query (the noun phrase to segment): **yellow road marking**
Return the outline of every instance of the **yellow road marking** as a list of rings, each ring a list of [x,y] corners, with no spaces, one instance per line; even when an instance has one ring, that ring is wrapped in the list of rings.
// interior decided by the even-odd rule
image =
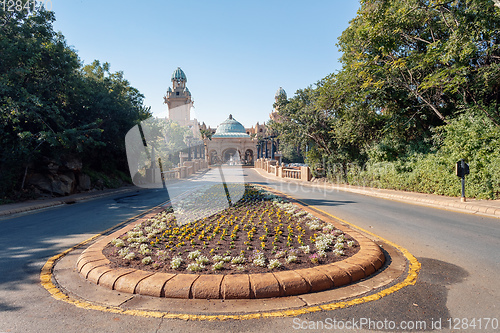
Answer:
[[[266,318],[285,317],[289,317],[321,311],[329,311],[369,302],[374,301],[391,294],[407,286],[415,284],[421,266],[417,259],[406,249],[396,244],[322,210],[316,207],[307,205],[301,201],[294,198],[294,200],[300,202],[306,206],[311,207],[358,230],[371,235],[396,248],[403,254],[410,264],[408,273],[406,277],[402,282],[371,295],[358,298],[347,301],[338,302],[334,302],[318,306],[311,306],[293,310],[276,311],[236,315],[209,315],[179,314],[157,311],[133,310],[123,309],[118,307],[97,305],[87,301],[77,300],[65,294],[56,286],[52,282],[52,272],[56,261],[77,248],[118,227],[151,211],[161,206],[157,206],[143,213],[139,214],[104,231],[68,249],[61,253],[50,258],[43,267],[40,276],[41,285],[49,292],[54,299],[66,302],[80,308],[118,314],[122,314],[152,318],[158,318],[206,321],[243,320]],[[290,198],[291,197],[279,191],[277,191]]]

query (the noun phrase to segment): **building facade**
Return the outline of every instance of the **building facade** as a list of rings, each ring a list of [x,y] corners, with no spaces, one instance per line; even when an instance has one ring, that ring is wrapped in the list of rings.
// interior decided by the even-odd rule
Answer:
[[[205,123],[199,124],[196,119],[191,119],[191,115],[190,110],[193,105],[191,93],[186,85],[187,81],[187,77],[179,66],[173,73],[171,78],[172,86],[168,88],[163,102],[168,105],[168,118],[176,122],[182,126],[186,126],[196,131],[200,128],[207,136],[203,138],[204,144],[204,156],[206,161],[210,164],[253,164],[257,159],[262,157],[271,158],[281,161],[281,155],[277,150],[277,141],[272,138],[265,123],[246,128],[231,115],[215,129],[207,127]],[[275,102],[282,96],[286,97],[286,92],[280,87],[275,95]],[[275,108],[269,117],[277,122],[278,118],[278,110]],[[192,156],[185,156],[181,154],[181,161],[190,160]]]

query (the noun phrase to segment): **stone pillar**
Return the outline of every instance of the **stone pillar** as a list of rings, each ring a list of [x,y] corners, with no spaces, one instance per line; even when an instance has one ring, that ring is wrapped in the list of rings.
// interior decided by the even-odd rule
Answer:
[[[310,181],[311,179],[311,175],[310,168],[308,167],[300,167],[301,173],[301,180],[306,181]]]

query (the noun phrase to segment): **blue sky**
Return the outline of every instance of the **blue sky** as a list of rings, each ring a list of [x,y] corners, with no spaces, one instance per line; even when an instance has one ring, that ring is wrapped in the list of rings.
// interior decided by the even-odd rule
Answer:
[[[80,58],[86,65],[95,59],[110,63],[112,72],[123,71],[126,79],[145,95],[145,104],[151,107],[154,114],[161,117],[167,114],[167,106],[162,102],[173,72],[179,65],[187,75],[187,85],[193,95],[196,118],[214,127],[227,118],[230,113],[246,127],[268,120],[276,91],[281,85],[290,97],[299,89],[307,87],[340,68],[338,60],[337,39],[356,14],[360,2],[351,0],[303,1],[243,0],[213,1],[145,1],[52,0],[52,8],[56,16],[55,29],[63,33],[69,45],[77,51]]]

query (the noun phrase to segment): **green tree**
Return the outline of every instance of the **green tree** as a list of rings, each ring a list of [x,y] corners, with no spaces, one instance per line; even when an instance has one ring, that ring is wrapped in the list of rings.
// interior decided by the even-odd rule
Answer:
[[[385,102],[384,112],[400,122],[406,123],[414,120],[431,125],[439,125],[474,105],[488,115],[498,125],[500,121],[500,113],[498,109],[499,89],[499,63],[500,59],[498,30],[500,26],[500,16],[490,0],[407,0],[403,1],[387,0],[363,0],[358,14],[339,39],[339,46],[343,53],[342,60],[345,70],[353,70],[362,81],[360,88],[376,87],[378,98]],[[429,126],[424,126],[422,130],[427,130]]]
[[[22,187],[29,167],[44,168],[44,158],[60,160],[74,155],[85,161],[99,161],[90,166],[99,170],[125,168],[124,134],[138,122],[150,116],[149,109],[143,106],[143,96],[125,80],[121,72],[109,73],[109,64],[100,65],[99,61],[82,68],[76,52],[67,46],[62,34],[54,32],[52,24],[55,19],[54,14],[41,8],[30,15],[25,12],[5,12],[0,7],[0,197],[11,194]]]

